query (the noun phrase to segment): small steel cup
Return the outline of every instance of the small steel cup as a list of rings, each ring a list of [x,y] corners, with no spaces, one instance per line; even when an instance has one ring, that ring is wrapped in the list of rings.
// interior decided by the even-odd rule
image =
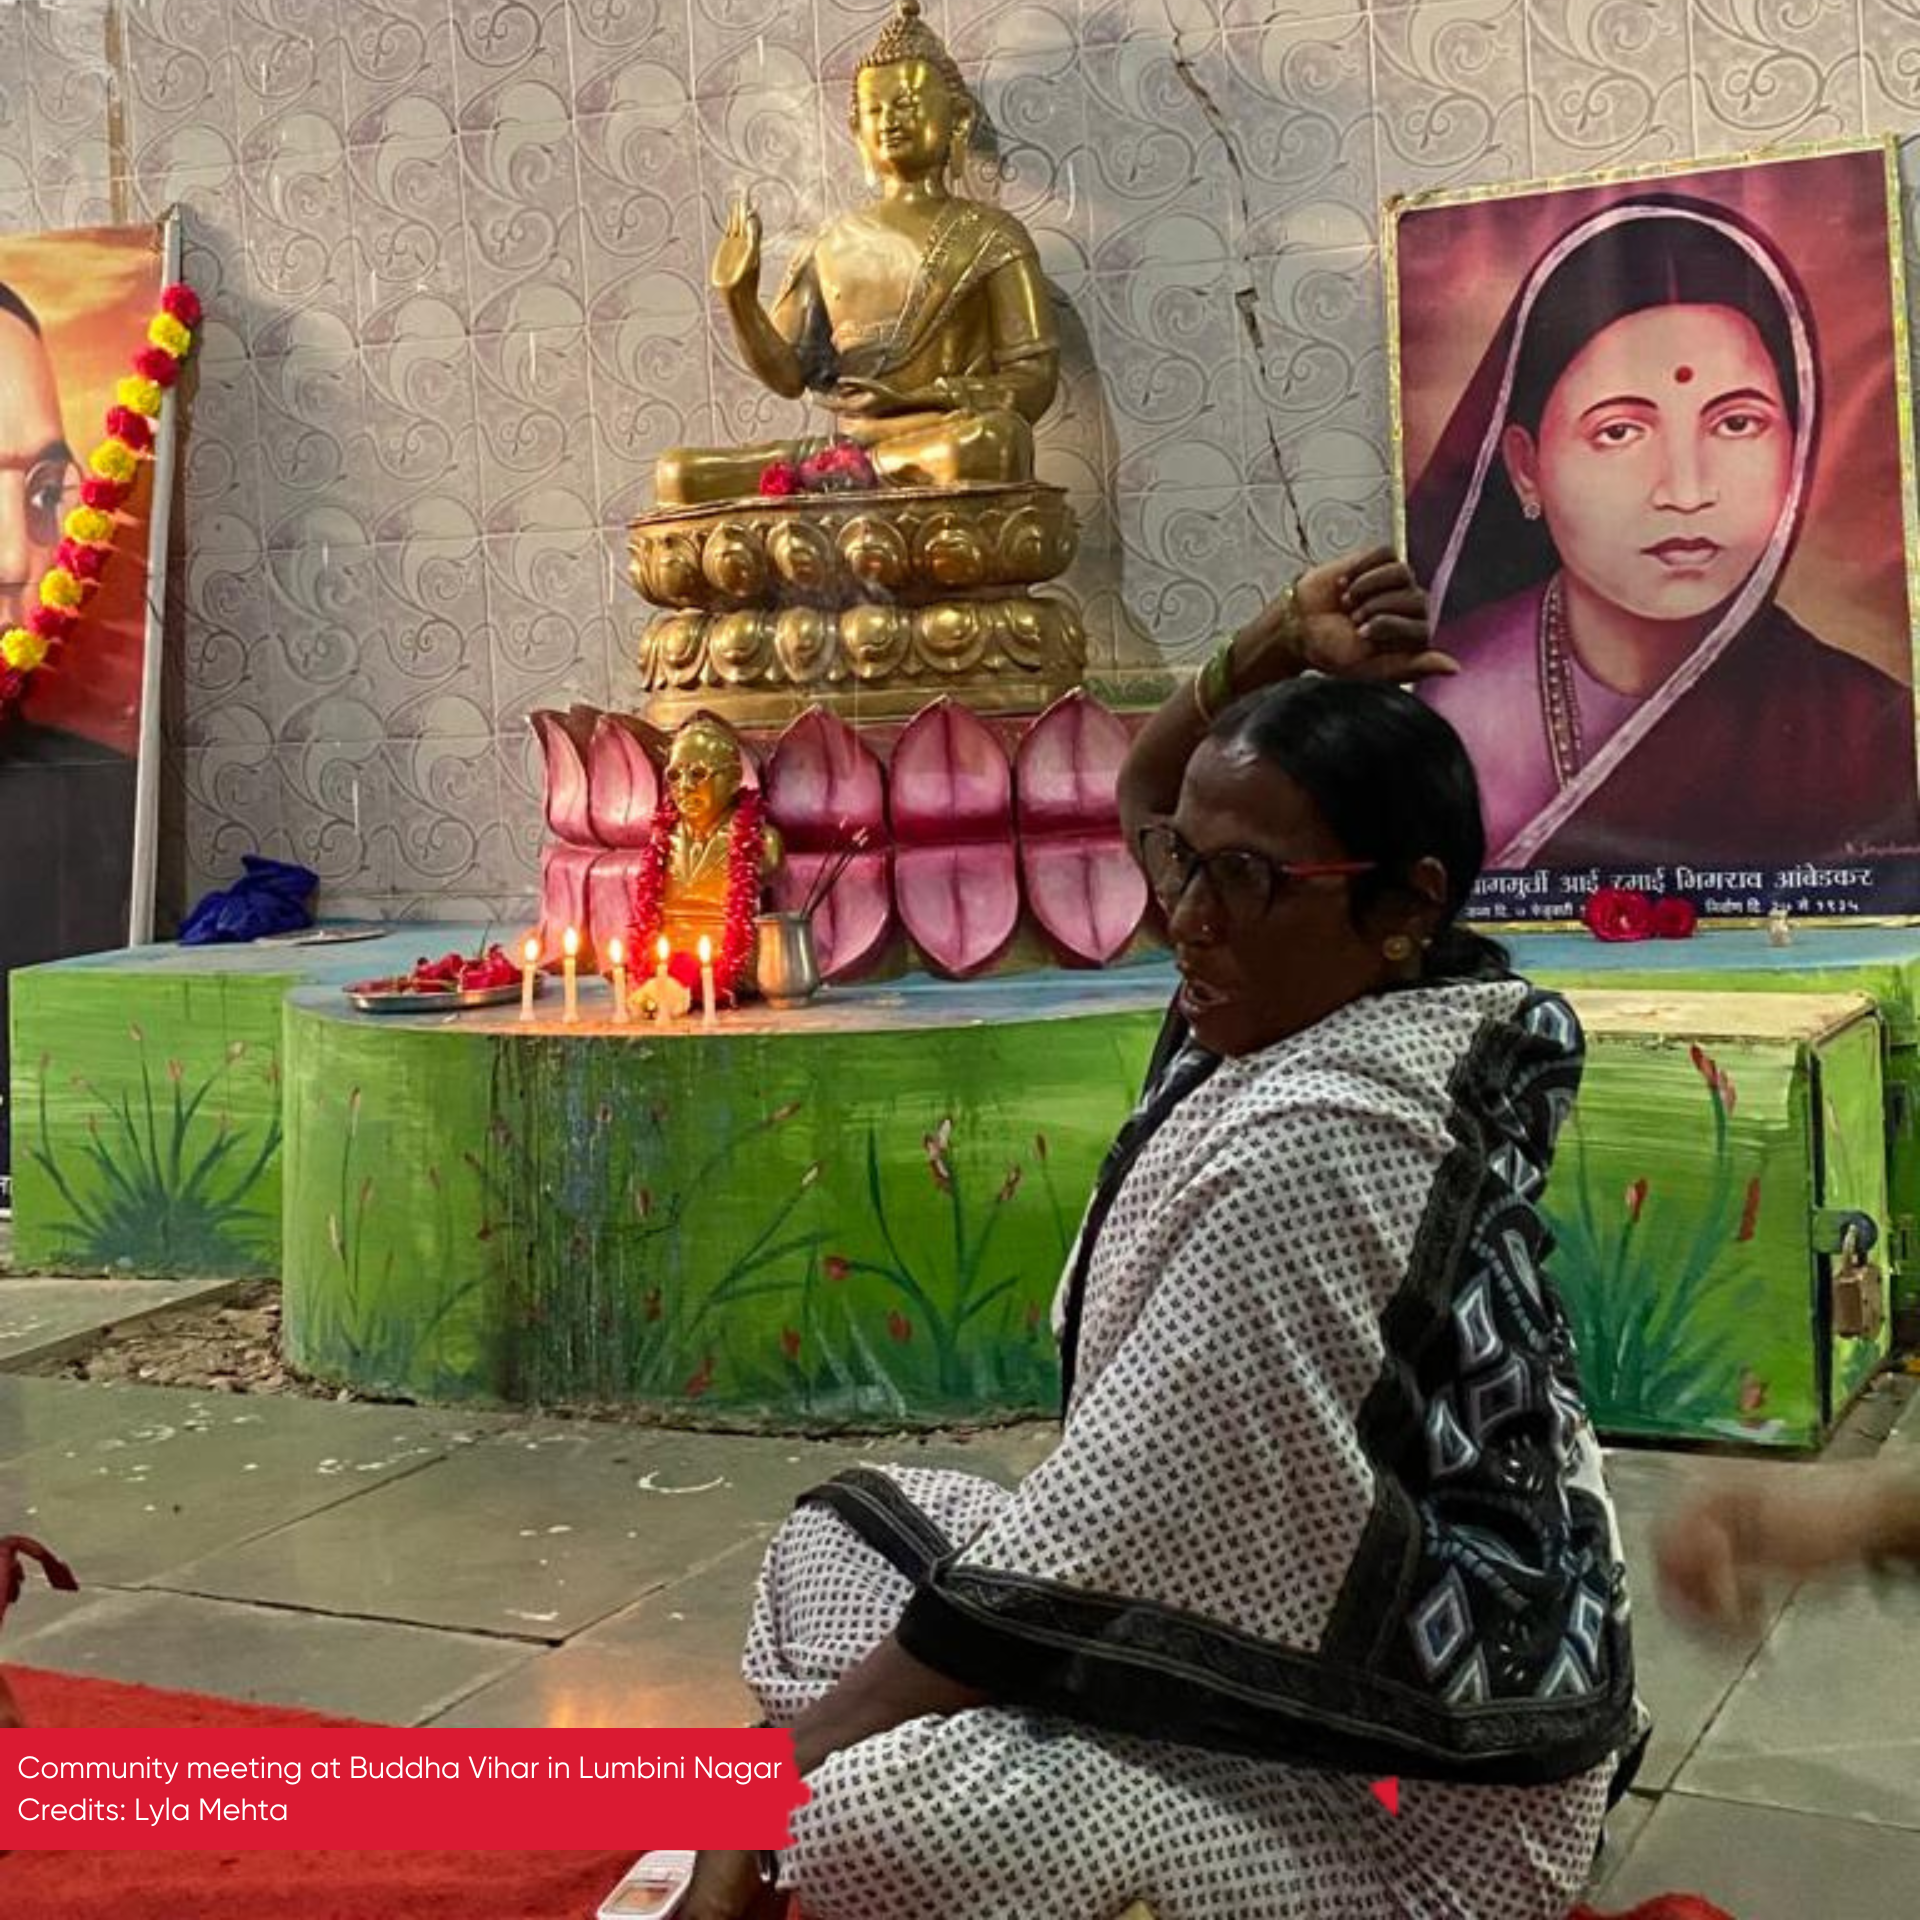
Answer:
[[[769,1005],[781,1009],[803,1006],[817,992],[821,984],[811,922],[806,915],[796,912],[780,912],[760,915],[755,922],[754,972],[757,989]]]

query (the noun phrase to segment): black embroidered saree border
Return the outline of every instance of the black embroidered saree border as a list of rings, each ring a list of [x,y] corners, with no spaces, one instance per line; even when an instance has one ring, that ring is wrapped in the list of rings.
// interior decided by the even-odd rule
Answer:
[[[1452,1076],[1454,1150],[1439,1170],[1406,1277],[1384,1315],[1386,1369],[1359,1413],[1360,1435],[1379,1472],[1380,1492],[1325,1637],[1316,1648],[1278,1647],[1197,1615],[1152,1603],[959,1564],[937,1555],[922,1575],[889,1556],[918,1586],[895,1631],[902,1647],[927,1665],[1000,1698],[1119,1731],[1343,1771],[1531,1787],[1567,1779],[1616,1757],[1636,1735],[1631,1643],[1623,1608],[1614,1605],[1598,1633],[1597,1685],[1586,1693],[1548,1697],[1522,1691],[1475,1701],[1449,1700],[1412,1678],[1407,1660],[1393,1650],[1426,1549],[1411,1491],[1421,1483],[1412,1455],[1420,1446],[1418,1355],[1448,1311],[1450,1283],[1487,1190],[1493,1148],[1481,1102],[1528,1074],[1536,1044],[1523,1028],[1521,1011],[1485,1022]],[[889,1524],[922,1561],[935,1552],[928,1524],[903,1525],[897,1506],[913,1504],[890,1482]],[[1569,1503],[1583,1534],[1604,1523],[1577,1495]],[[1535,1058],[1549,1079],[1562,1077],[1549,1059]],[[1577,1053],[1567,1080],[1577,1087]]]
[[[916,1587],[926,1584],[939,1565],[952,1557],[953,1548],[944,1531],[925,1515],[896,1481],[872,1469],[850,1468],[802,1495],[796,1505],[826,1507],[846,1522],[861,1538]]]
[[[1633,1705],[1631,1673],[1606,1696],[1548,1705],[1505,1701],[1458,1708],[1358,1672],[1331,1667],[1316,1654],[1286,1651],[1178,1611],[1133,1599],[1086,1593],[1012,1576],[946,1568],[915,1593],[895,1630],[899,1645],[924,1664],[997,1697],[1113,1730],[1319,1768],[1483,1784],[1538,1786],[1568,1778],[1613,1759],[1631,1732]]]

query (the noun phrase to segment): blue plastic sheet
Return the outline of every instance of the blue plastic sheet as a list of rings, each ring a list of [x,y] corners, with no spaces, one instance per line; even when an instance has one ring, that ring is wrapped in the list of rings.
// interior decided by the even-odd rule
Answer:
[[[305,867],[252,855],[242,857],[245,873],[233,886],[209,893],[195,905],[183,923],[179,938],[183,946],[249,941],[267,934],[295,931],[313,925],[312,898],[318,884],[318,874]]]

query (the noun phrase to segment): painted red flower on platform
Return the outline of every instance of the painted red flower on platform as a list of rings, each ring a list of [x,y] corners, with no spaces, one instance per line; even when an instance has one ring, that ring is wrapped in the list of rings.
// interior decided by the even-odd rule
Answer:
[[[1730,1075],[1696,1043],[1689,1046],[1689,1058],[1729,1118],[1737,1107],[1737,1089]]]
[[[1584,916],[1586,925],[1597,938],[1610,942],[1631,942],[1647,939],[1652,931],[1654,909],[1648,897],[1638,890],[1622,888],[1600,888],[1590,897]]]

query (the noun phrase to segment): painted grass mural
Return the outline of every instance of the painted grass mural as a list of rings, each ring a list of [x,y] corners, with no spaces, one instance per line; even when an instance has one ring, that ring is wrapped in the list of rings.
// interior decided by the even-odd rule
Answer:
[[[1809,1446],[1876,1366],[1885,1342],[1832,1339],[1815,1328],[1821,1287],[1810,1236],[1816,1208],[1853,1207],[1884,1221],[1887,1201],[1881,1143],[1879,1030],[1862,1019],[1813,1047],[1784,1038],[1716,1041],[1710,1046],[1590,1034],[1589,1065],[1578,1104],[1559,1151],[1544,1206],[1558,1242],[1550,1269],[1575,1325],[1583,1385],[1599,1426],[1614,1435],[1678,1435],[1778,1446]]]
[[[372,1028],[294,1003],[290,1013],[286,1336],[296,1365],[366,1389],[436,1399],[650,1407],[671,1418],[711,1422],[896,1425],[1054,1410],[1059,1377],[1046,1315],[1087,1187],[1135,1089],[1157,1014],[1051,1024],[1039,1048],[1031,1026],[592,1042],[429,1027]],[[718,1046],[754,1048],[750,1069],[715,1070]]]
[[[271,1275],[280,1268],[281,1004],[287,983],[232,983],[131,976],[116,981],[109,1019],[96,979],[55,969],[34,969],[15,982],[14,1102],[15,1260],[23,1270],[108,1271],[163,1277]]]

